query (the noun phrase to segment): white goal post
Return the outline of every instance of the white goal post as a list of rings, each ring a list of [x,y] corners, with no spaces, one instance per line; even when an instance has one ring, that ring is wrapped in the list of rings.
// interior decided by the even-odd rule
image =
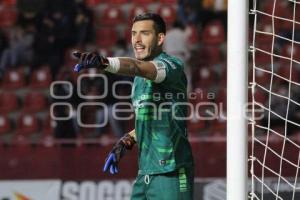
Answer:
[[[227,76],[227,200],[242,200],[246,199],[257,200],[300,200],[300,76],[300,0],[251,0],[254,6],[249,9],[248,0],[228,0],[228,7]],[[251,93],[251,118],[247,118],[246,110],[248,89]],[[248,34],[249,30],[248,21],[249,15],[253,15],[252,37],[248,45]],[[248,51],[251,55],[249,61],[252,65],[248,67]],[[251,138],[248,132],[248,124],[251,125]],[[248,82],[248,74],[252,76]],[[248,174],[252,177],[249,182]],[[252,144],[248,146],[248,141]],[[251,187],[247,187],[250,182]],[[259,108],[261,113],[257,112]],[[248,147],[250,151],[248,156]]]
[[[247,95],[248,87],[248,14],[248,0],[228,0],[228,26],[227,49],[227,178],[227,200],[246,200],[248,191],[247,181],[248,181],[247,159],[248,155],[248,142],[247,121],[245,115],[245,106],[248,101]]]

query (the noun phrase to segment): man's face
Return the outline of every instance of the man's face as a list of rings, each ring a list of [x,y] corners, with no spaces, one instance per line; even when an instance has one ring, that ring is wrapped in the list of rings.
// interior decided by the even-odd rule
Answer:
[[[136,59],[141,60],[145,60],[152,59],[157,49],[158,43],[158,39],[154,26],[154,22],[151,20],[144,20],[142,21],[138,21],[133,24],[132,29],[132,33],[131,38],[132,44]]]

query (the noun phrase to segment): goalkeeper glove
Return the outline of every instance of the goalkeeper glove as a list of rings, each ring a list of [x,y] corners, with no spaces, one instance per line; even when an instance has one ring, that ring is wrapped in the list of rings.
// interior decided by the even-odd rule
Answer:
[[[73,54],[78,60],[78,64],[75,65],[74,70],[74,71],[78,72],[82,69],[96,68],[101,69],[106,69],[104,68],[108,67],[109,63],[108,59],[100,55],[96,51],[83,53],[76,51],[77,52],[73,52]]]
[[[103,168],[103,172],[107,172],[109,169],[110,174],[114,174],[118,173],[118,164],[120,161],[120,160],[124,155],[126,151],[127,150],[131,150],[135,143],[136,143],[134,138],[128,134],[125,134],[114,146],[112,150],[108,155],[108,156],[105,161],[104,167]]]

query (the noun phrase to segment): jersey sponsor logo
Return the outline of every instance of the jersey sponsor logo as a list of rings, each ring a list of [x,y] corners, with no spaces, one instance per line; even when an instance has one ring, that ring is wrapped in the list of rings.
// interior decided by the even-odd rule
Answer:
[[[166,160],[159,160],[159,164],[161,165],[165,165],[166,164]]]

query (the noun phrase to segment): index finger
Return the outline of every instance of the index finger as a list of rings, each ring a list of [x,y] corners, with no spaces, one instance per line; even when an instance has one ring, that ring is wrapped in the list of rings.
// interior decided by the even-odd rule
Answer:
[[[73,53],[72,51],[72,55],[76,58],[79,59],[80,58],[82,53],[78,51],[74,51]]]

